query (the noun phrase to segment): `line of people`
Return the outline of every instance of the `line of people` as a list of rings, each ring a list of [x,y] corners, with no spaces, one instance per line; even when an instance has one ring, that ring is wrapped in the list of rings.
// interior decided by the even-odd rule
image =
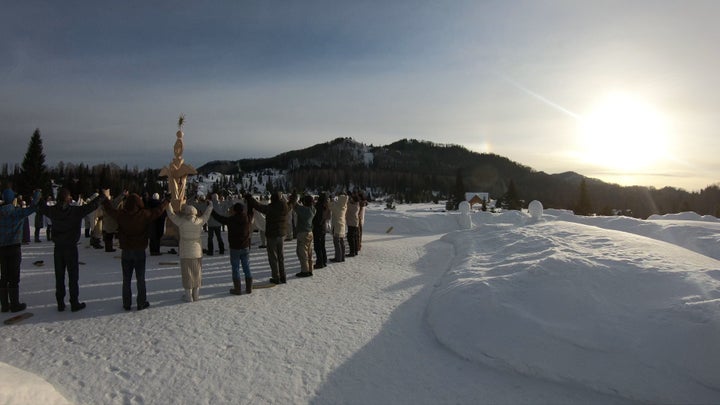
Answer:
[[[70,191],[65,188],[59,190],[57,204],[48,204],[37,191],[31,204],[25,208],[14,206],[15,194],[10,188],[3,191],[0,209],[0,265],[2,272],[0,291],[3,312],[24,310],[27,306],[19,300],[22,223],[34,212],[51,220],[53,225],[52,237],[58,312],[66,309],[66,273],[68,278],[71,312],[82,310],[87,305],[79,300],[79,272],[78,247],[83,219],[97,210],[105,221],[104,243],[107,251],[112,251],[112,230],[116,227],[121,253],[123,309],[130,310],[132,305],[131,280],[135,275],[137,290],[136,304],[138,311],[149,307],[145,278],[146,250],[150,244],[151,255],[159,254],[157,222],[164,214],[177,229],[182,285],[184,290],[183,299],[189,302],[197,301],[202,283],[202,263],[203,251],[201,241],[203,229],[211,219],[216,222],[208,228],[208,253],[213,252],[210,238],[214,235],[218,241],[220,253],[224,255],[224,245],[219,228],[227,225],[232,282],[231,294],[242,295],[242,277],[245,281],[245,293],[252,293],[253,280],[249,257],[253,228],[259,230],[271,270],[270,283],[283,284],[287,282],[284,257],[284,240],[297,239],[297,253],[301,269],[296,277],[311,277],[314,269],[325,268],[328,264],[325,240],[327,232],[332,234],[335,255],[329,262],[341,262],[360,253],[365,202],[362,195],[341,193],[331,201],[324,192],[316,199],[309,195],[300,198],[294,193],[288,198],[280,192],[272,193],[269,204],[262,204],[249,193],[228,205],[219,204],[216,194],[201,214],[192,204],[185,204],[177,214],[167,199],[161,201],[155,196],[147,208],[139,195],[126,192],[112,200],[108,189],[93,195],[81,205],[74,204]],[[349,254],[345,254],[345,238],[348,238]]]

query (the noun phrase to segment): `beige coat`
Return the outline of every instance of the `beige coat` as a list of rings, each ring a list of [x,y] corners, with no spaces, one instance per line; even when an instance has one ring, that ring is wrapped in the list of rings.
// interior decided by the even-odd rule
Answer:
[[[344,238],[346,235],[346,215],[348,199],[348,196],[343,194],[338,196],[336,201],[331,201],[329,205],[330,206],[332,222],[332,228],[333,236]]]
[[[173,210],[171,204],[167,206],[166,210],[168,218],[178,227],[179,233],[179,255],[181,259],[195,259],[203,257],[201,238],[203,231],[203,226],[211,215],[213,207],[211,202],[200,218],[195,215],[176,215]]]

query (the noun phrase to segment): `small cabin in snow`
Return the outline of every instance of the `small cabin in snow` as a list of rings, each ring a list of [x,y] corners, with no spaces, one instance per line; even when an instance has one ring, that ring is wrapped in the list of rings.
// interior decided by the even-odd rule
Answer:
[[[471,207],[475,204],[480,204],[484,201],[488,204],[490,202],[489,193],[485,192],[466,192],[465,195],[465,201],[469,202]]]

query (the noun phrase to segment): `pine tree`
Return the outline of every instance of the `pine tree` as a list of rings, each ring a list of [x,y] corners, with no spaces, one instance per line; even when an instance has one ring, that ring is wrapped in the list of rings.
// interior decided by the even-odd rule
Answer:
[[[21,175],[21,182],[17,185],[20,193],[24,195],[26,199],[31,199],[32,191],[39,188],[43,190],[43,193],[47,195],[50,190],[49,187],[47,168],[45,164],[45,156],[43,152],[42,140],[39,129],[36,129],[31,138],[21,166],[22,170]]]
[[[466,191],[462,176],[462,169],[457,169],[456,176],[456,180],[454,192],[453,209],[457,210],[459,207],[459,203],[465,200],[465,195]]]
[[[522,207],[521,203],[519,199],[515,184],[513,180],[510,180],[507,191],[503,199],[506,204],[509,210],[520,210]]]
[[[589,215],[592,211],[590,199],[588,195],[587,188],[586,180],[583,178],[580,184],[580,194],[578,204],[576,208],[575,213],[579,215]]]

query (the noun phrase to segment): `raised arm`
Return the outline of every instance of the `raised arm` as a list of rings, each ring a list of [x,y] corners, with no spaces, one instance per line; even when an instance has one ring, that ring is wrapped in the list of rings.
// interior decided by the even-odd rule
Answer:
[[[85,204],[80,207],[81,216],[86,216],[96,210],[100,206],[101,199],[98,199],[99,193],[94,193],[86,202]]]
[[[166,209],[167,216],[169,220],[170,220],[175,224],[177,225],[179,221],[178,222],[178,217],[175,213],[173,209],[172,204],[167,204]]]
[[[215,210],[211,210],[211,214],[213,218],[222,224],[226,225],[230,222],[230,218],[219,214],[220,213],[215,212]]]
[[[201,218],[202,222],[202,223],[206,223],[210,217],[213,212],[213,205],[212,201],[209,201],[206,209],[203,213]]]

